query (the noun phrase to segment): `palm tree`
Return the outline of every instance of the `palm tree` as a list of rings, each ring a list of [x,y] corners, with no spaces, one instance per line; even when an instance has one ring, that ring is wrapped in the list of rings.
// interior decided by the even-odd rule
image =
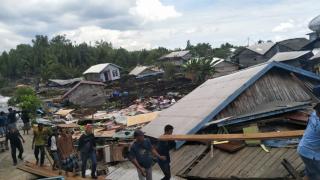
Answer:
[[[207,79],[212,76],[215,72],[214,65],[216,62],[217,61],[214,61],[210,58],[205,57],[201,57],[199,58],[193,58],[191,59],[183,65],[185,76],[193,81],[193,83],[197,83],[198,84],[202,83]]]

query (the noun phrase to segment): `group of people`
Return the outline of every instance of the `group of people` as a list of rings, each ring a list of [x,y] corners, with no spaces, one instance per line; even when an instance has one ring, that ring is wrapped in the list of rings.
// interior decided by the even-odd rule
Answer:
[[[170,155],[169,151],[176,146],[174,141],[160,141],[156,143],[152,143],[149,139],[144,137],[144,133],[140,130],[135,130],[134,135],[135,140],[130,148],[129,158],[136,168],[138,173],[139,180],[152,180],[153,155],[157,158],[157,162],[162,171],[164,175],[163,180],[170,180],[171,176],[170,159]],[[171,135],[173,132],[173,126],[167,124],[164,128],[164,135]]]
[[[45,158],[45,152],[47,147],[54,161],[53,166],[53,170],[59,169],[59,174],[61,174],[63,169],[67,175],[71,170],[75,175],[80,168],[78,154],[80,154],[82,164],[81,167],[81,174],[84,179],[86,175],[87,162],[90,158],[91,162],[91,178],[97,178],[96,173],[97,160],[96,159],[96,147],[95,138],[93,134],[93,129],[92,125],[87,125],[85,132],[79,139],[78,143],[78,147],[76,150],[73,143],[72,135],[64,128],[56,129],[58,128],[53,128],[51,131],[45,128],[43,124],[39,123],[37,128],[34,128],[33,134],[32,147],[36,161],[36,165],[40,166],[44,166]],[[23,144],[25,141],[23,137],[20,133],[16,126],[15,122],[11,121],[6,121],[10,123],[6,123],[3,127],[1,123],[1,132],[6,135],[6,143],[10,142],[10,148],[14,166],[17,165],[17,150],[19,151],[18,156],[19,160],[23,160],[23,153],[24,151]],[[10,110],[7,119],[11,120],[10,119]],[[0,116],[0,121],[3,116]]]
[[[28,133],[31,128],[29,113],[25,110],[19,111],[17,111],[9,107],[7,115],[5,112],[1,111],[0,114],[0,137],[2,137],[6,135],[6,134],[9,130],[9,128],[17,128],[17,124],[16,126],[17,120],[17,114],[19,115],[23,122],[23,127],[22,127],[24,134],[28,134]]]

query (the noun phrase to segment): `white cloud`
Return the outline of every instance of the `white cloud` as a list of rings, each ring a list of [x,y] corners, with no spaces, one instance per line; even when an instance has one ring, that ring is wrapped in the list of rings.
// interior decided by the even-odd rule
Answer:
[[[0,48],[1,52],[3,50],[7,50],[7,51],[14,47],[18,44],[23,43],[28,43],[29,41],[29,39],[18,34],[17,34],[9,29],[10,28],[1,23],[0,24],[0,40],[1,38]]]
[[[283,22],[278,25],[272,29],[272,32],[288,32],[288,30],[295,28],[294,20],[291,19],[287,22]]]
[[[147,42],[144,42],[138,38],[142,36],[141,35],[138,31],[130,30],[122,31],[118,30],[104,29],[100,27],[96,26],[85,26],[73,30],[63,31],[56,33],[59,34],[65,34],[68,39],[69,37],[72,41],[76,41],[76,43],[80,43],[84,42],[88,43],[92,42],[93,43],[97,41],[103,40],[104,41],[110,42],[116,47],[122,47],[129,50],[134,50],[143,48],[147,49],[151,48],[151,44]]]
[[[164,5],[158,0],[137,0],[136,2],[136,6],[133,7],[129,9],[129,13],[132,15],[142,18],[144,22],[155,21],[160,21],[165,20],[169,18],[172,18],[181,16],[182,14],[176,11],[174,6],[168,5]]]

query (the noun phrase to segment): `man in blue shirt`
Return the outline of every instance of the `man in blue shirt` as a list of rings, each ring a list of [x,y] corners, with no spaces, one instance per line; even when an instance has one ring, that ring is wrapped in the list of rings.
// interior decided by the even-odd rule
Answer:
[[[130,150],[129,157],[130,161],[134,164],[138,172],[139,180],[152,180],[152,165],[153,163],[152,154],[156,156],[158,158],[162,160],[163,160],[167,159],[163,156],[160,156],[156,150],[155,150],[151,144],[150,140],[144,137],[144,133],[140,130],[136,130],[134,133],[135,142],[131,145]]]
[[[158,159],[158,163],[164,175],[164,177],[160,180],[170,180],[171,176],[170,159],[170,155],[169,151],[174,148],[176,144],[175,141],[159,141],[157,148],[159,154],[166,157],[166,160],[164,160]],[[174,127],[169,124],[165,126],[164,131],[164,135],[172,135]]]
[[[320,118],[319,120],[320,114],[320,103],[318,103],[314,108],[315,111],[310,115],[307,127],[301,140],[298,147],[298,152],[300,155],[305,165],[305,171],[306,175],[304,179],[316,180],[320,180]]]

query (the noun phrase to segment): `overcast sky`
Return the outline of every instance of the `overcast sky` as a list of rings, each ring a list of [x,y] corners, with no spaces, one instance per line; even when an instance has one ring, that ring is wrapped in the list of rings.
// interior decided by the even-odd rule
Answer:
[[[312,18],[320,14],[320,0],[219,0],[90,0],[30,0],[26,1],[10,0],[1,0],[0,13],[0,51],[7,50],[14,47],[20,43],[30,43],[32,38],[38,34],[52,36],[64,33],[68,38],[77,43],[101,40],[112,42],[115,47],[123,47],[129,50],[133,50],[145,48],[154,48],[160,46],[171,48],[185,47],[187,39],[193,44],[200,42],[210,42],[214,47],[226,42],[238,45],[245,45],[248,41],[252,44],[260,39],[277,41],[283,39],[295,37],[304,37],[306,33],[310,32],[307,25]]]

